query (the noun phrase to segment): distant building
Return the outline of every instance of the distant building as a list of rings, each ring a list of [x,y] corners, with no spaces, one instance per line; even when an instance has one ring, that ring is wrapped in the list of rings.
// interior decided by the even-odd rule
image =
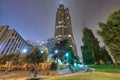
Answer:
[[[55,45],[55,43],[54,38],[49,38],[47,41],[48,54],[52,54],[52,50]]]
[[[58,10],[57,8],[56,18],[55,31],[54,38],[55,36],[55,41],[59,42],[60,41],[64,39],[68,39],[68,41],[73,50],[75,56],[78,56],[77,53],[76,47],[73,35],[72,30],[71,17],[69,13],[69,9],[64,7],[64,5],[62,4],[60,4]]]
[[[39,48],[41,53],[45,52],[44,51],[47,47],[47,43],[42,41],[37,41],[35,42],[28,40],[26,41],[28,46],[29,46],[29,51],[28,49],[29,53],[31,49],[35,47]]]
[[[16,30],[12,29],[14,30],[10,30],[9,27],[10,26],[5,25],[7,26],[0,26],[0,54],[6,54],[11,52],[15,52],[15,53],[19,52],[23,52],[24,49],[27,48],[27,45],[25,41]]]

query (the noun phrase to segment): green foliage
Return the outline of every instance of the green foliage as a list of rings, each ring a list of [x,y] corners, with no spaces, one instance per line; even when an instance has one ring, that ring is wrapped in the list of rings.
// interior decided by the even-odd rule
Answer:
[[[96,71],[105,72],[116,73],[120,73],[120,66],[116,66],[110,65],[109,66],[103,65],[90,65],[87,67],[95,68]]]
[[[68,55],[67,60],[70,65],[73,65],[74,63],[75,57],[73,52],[71,51],[67,52]]]
[[[40,61],[41,55],[40,54],[40,50],[37,48],[33,48],[33,49],[30,53],[26,55],[26,61],[29,63],[33,63],[33,64],[41,62]]]
[[[53,62],[52,62],[51,66],[51,70],[56,70],[57,68],[57,63]]]
[[[56,43],[54,49],[52,50],[56,51],[54,50],[58,50],[58,53],[56,55],[55,53],[53,57],[54,59],[58,58],[62,60],[63,62],[66,61],[72,66],[74,62],[74,56],[75,58],[73,51],[72,52],[72,47],[70,47],[70,43],[69,43],[68,39],[64,39],[62,40],[58,43]],[[68,54],[68,56],[65,55]]]
[[[99,52],[100,48],[99,43],[97,39],[95,37],[91,30],[86,27],[83,29],[83,35],[82,39],[83,43],[84,44],[81,48],[82,53],[84,62],[86,64],[92,64],[96,62],[98,64],[100,64],[100,50]]]
[[[34,63],[38,63],[45,62],[47,60],[48,56],[47,52],[45,50],[43,54],[40,54],[40,52],[39,48],[33,48],[33,49],[30,53],[26,55],[26,62],[36,64]]]
[[[33,48],[33,50],[28,54],[26,54],[15,53],[1,54],[0,57],[0,64],[6,64],[7,61],[12,61],[13,65],[16,65],[21,64],[26,62],[29,63],[34,63],[32,64],[44,62],[47,60],[48,56],[47,51],[46,52],[45,50],[43,54],[40,54],[40,50],[37,48]]]
[[[53,54],[55,50],[59,50],[62,51],[63,54],[65,52],[71,50],[70,46],[69,45],[68,39],[64,39],[62,40],[58,43],[55,43],[55,45],[53,49]]]
[[[19,60],[19,55],[21,54],[15,53],[10,53],[6,54],[1,54],[0,57],[0,64],[5,64],[7,60],[8,61],[12,61],[14,65],[17,65],[19,63],[18,58]]]
[[[19,64],[25,63],[26,61],[25,62],[26,58],[25,60],[26,56],[25,54],[20,54],[19,59],[18,57]]]
[[[10,57],[12,58],[9,60],[13,62],[13,65],[15,65],[19,64],[19,61],[20,57],[19,59],[20,54],[14,53],[14,56]]]
[[[120,10],[116,11],[109,15],[108,19],[107,19],[106,23],[99,23],[99,28],[100,26],[101,30],[98,30],[98,34],[102,37],[103,41],[107,47],[109,49],[106,49],[110,52],[108,53],[111,53],[113,57],[117,60],[120,60]]]
[[[94,54],[90,52],[88,48],[84,46],[81,47],[81,48],[83,59],[84,63],[87,64],[94,64],[95,63]]]
[[[94,74],[94,73],[91,74],[91,73],[82,74],[82,75],[81,74],[77,74],[77,75],[71,75],[71,76],[62,76],[62,77],[51,77],[51,78],[50,77],[49,78],[42,79],[42,80],[120,80],[120,77],[119,76],[115,77],[116,76],[104,75],[104,74],[101,75],[101,74]],[[41,80],[41,79],[40,80]]]
[[[5,54],[1,54],[0,57],[0,64],[5,64],[8,59],[7,60],[7,55]]]
[[[45,62],[47,60],[48,56],[47,52],[44,51],[44,52],[40,59],[40,62]]]
[[[107,64],[112,64],[113,62],[110,55],[109,54],[105,48],[106,47],[102,47],[100,50],[101,54],[101,60],[105,63],[103,64],[109,65]]]

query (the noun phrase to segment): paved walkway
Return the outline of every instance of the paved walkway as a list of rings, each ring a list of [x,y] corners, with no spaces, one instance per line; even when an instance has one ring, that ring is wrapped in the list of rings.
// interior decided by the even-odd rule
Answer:
[[[0,80],[24,80],[28,78],[31,78],[30,73],[30,71],[11,71],[13,72],[8,72],[7,74],[4,72],[0,72]],[[43,78],[55,76],[57,77],[66,76],[70,76],[80,74],[87,72],[84,70],[77,72],[72,73],[71,71],[61,70],[58,71],[39,71],[37,75],[38,78]],[[53,75],[48,75],[48,74],[52,74]],[[41,74],[42,74],[42,75],[41,76]]]
[[[57,72],[61,75],[59,76],[69,76],[79,74],[87,72],[85,71],[87,70],[82,70],[75,72],[69,71],[71,70],[66,71],[68,70],[60,70]]]
[[[13,71],[6,73],[2,71],[1,73],[0,71],[0,80],[20,80],[20,79],[23,80],[27,79],[28,78],[32,78],[31,74],[30,76],[31,72],[29,71]],[[51,72],[52,72],[53,77],[54,76],[58,76],[58,73],[55,71],[39,71],[37,75],[37,77],[43,78],[47,77],[51,77],[49,76],[51,75],[45,76],[46,75]],[[42,74],[42,75],[41,76],[41,74]],[[21,79],[21,78],[22,78],[23,79]]]

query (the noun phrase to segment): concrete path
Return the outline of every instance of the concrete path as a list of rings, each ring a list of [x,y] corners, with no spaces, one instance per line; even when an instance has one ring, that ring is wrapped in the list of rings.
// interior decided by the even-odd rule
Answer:
[[[11,80],[9,79],[13,80],[16,79],[14,80],[19,80],[21,78],[28,79],[26,78],[31,78],[30,73],[30,71],[11,71],[13,72],[8,72],[6,75],[5,72],[0,72],[0,80]],[[74,72],[74,73],[69,70],[57,70],[57,73],[56,71],[54,72],[60,75],[51,76],[49,75],[44,76],[46,75],[44,75],[42,76],[40,72],[41,72],[43,71],[38,72],[37,77],[38,78],[42,78],[53,77],[57,76],[55,77],[68,76],[73,76],[74,75],[86,73],[86,70],[81,70],[77,72]],[[43,72],[46,73],[48,72]],[[42,74],[43,74],[43,73],[42,72]]]

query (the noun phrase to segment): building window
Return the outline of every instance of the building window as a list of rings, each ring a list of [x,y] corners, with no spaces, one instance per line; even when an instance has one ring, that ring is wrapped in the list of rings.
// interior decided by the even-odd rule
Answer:
[[[63,21],[58,21],[58,25],[59,24],[63,23]]]
[[[61,11],[58,12],[61,13]]]
[[[71,18],[67,16],[67,19]]]
[[[58,37],[61,37],[63,35],[58,35]]]
[[[61,21],[59,21],[58,24],[61,24]]]
[[[71,35],[68,35],[68,37],[71,37]]]
[[[67,26],[64,26],[64,28],[67,28]]]

